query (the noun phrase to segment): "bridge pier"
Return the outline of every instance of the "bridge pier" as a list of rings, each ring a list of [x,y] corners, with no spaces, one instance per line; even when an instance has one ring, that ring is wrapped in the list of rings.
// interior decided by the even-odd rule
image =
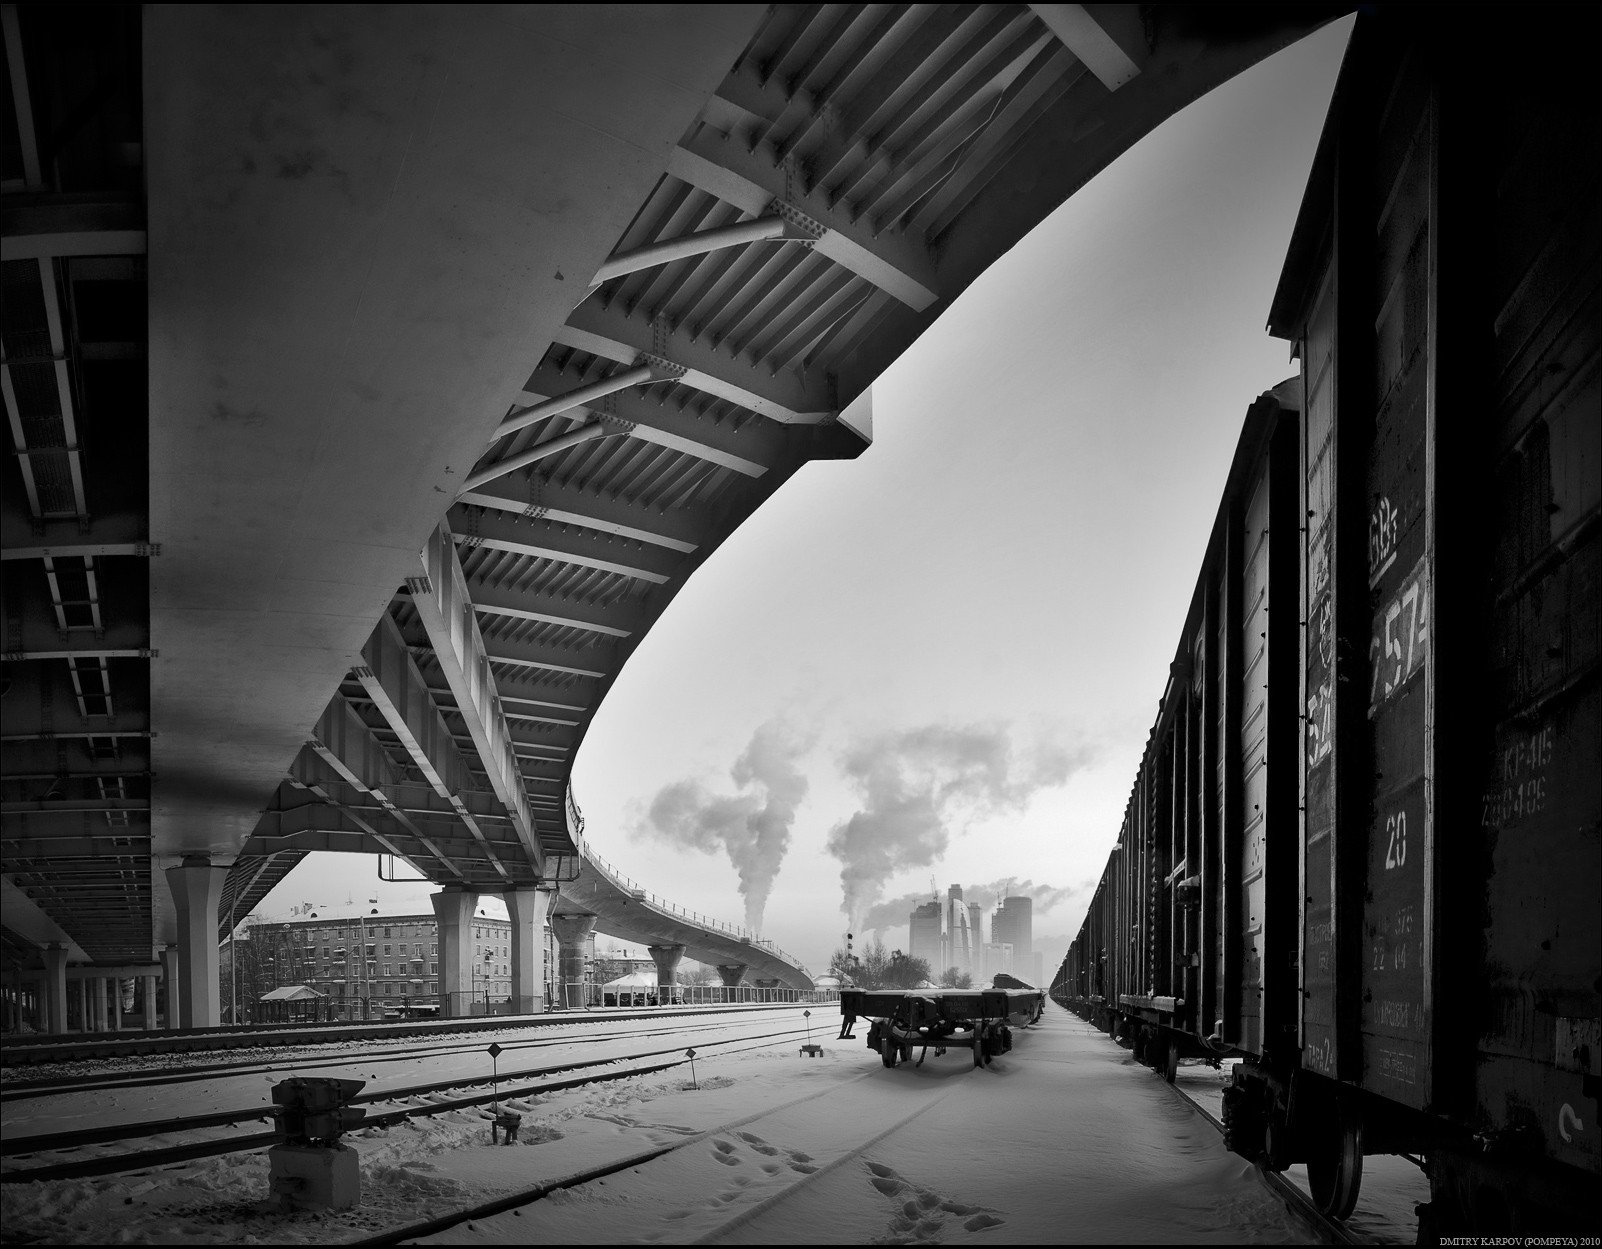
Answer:
[[[686,948],[684,945],[665,945],[663,946],[649,946],[648,950],[657,968],[658,1001],[664,1005],[670,1004],[676,984],[676,974]]]
[[[530,888],[503,892],[502,896],[511,922],[511,1014],[537,1014],[544,1009],[542,932],[547,913],[556,896],[554,892]]]
[[[165,875],[175,903],[179,935],[179,977],[177,985],[177,1012],[181,1027],[217,1027],[221,1020],[220,962],[217,938],[218,906],[229,867],[213,865],[208,858],[186,855],[181,865],[165,869]],[[169,985],[169,1016],[173,1013],[173,991]],[[104,987],[100,991],[103,1012]]]
[[[563,1005],[571,1010],[584,1007],[584,942],[595,926],[597,916],[585,914],[581,915],[553,915],[550,920],[553,933],[559,943],[558,964],[558,978],[560,998]]]
[[[733,964],[731,965],[718,965],[716,969],[722,981],[724,988],[724,1001],[738,1001],[738,990],[747,968],[747,964]]]
[[[165,992],[164,1025],[168,1030],[180,1027],[177,992],[178,974],[178,948],[174,945],[166,945],[162,950],[160,957],[162,965],[162,978]]]
[[[143,1028],[147,1032],[154,1032],[156,1028],[156,976],[147,974],[141,978],[142,1015]]]
[[[479,894],[456,886],[447,886],[430,897],[438,922],[440,985],[440,1017],[463,1017],[471,1014],[474,975],[470,933]]]
[[[45,969],[42,986],[46,1007],[44,1023],[50,1033],[63,1034],[67,1032],[67,980],[66,973],[68,954],[67,948],[60,944],[51,944],[41,951]]]

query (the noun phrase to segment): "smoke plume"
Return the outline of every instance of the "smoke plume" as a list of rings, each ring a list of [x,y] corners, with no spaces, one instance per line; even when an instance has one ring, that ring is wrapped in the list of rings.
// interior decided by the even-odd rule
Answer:
[[[687,779],[662,787],[650,805],[646,827],[669,841],[709,853],[725,850],[738,875],[747,927],[760,932],[767,900],[790,843],[796,809],[808,791],[808,781],[795,764],[808,747],[777,721],[769,721],[758,728],[730,771],[739,792],[729,795],[712,794],[699,780]]]
[[[1054,745],[1037,746],[1026,753],[1014,751],[1008,731],[998,728],[933,726],[882,734],[855,743],[841,756],[841,767],[860,795],[860,809],[830,832],[826,848],[842,863],[843,909],[854,930],[862,931],[891,876],[903,870],[931,865],[940,859],[949,844],[949,823],[960,818],[976,821],[1023,810],[1038,789],[1065,783],[1074,762],[1066,750]]]

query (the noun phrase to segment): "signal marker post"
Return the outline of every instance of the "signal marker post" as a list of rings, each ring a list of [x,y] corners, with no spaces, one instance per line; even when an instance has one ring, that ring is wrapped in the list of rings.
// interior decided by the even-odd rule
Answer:
[[[510,1146],[515,1142],[522,1116],[515,1112],[500,1110],[498,1099],[498,1056],[502,1049],[497,1043],[492,1043],[488,1048],[488,1052],[492,1059],[492,1142]],[[505,1140],[498,1140],[498,1130],[504,1130]]]
[[[812,1043],[810,1035],[810,1008],[803,1012],[806,1021],[807,1043],[801,1047],[800,1056],[806,1057],[823,1055],[823,1048],[820,1044]]]
[[[690,1062],[692,1070],[692,1087],[698,1090],[698,1081],[695,1074],[694,1062],[693,1062],[696,1052],[693,1048],[686,1049],[686,1055]]]

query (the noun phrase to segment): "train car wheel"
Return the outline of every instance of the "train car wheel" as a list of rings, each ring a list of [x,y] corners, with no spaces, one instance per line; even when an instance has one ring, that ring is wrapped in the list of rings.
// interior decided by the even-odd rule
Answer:
[[[1267,1115],[1263,1130],[1263,1141],[1261,1161],[1265,1170],[1272,1172],[1283,1172],[1290,1164],[1289,1137],[1288,1125],[1279,1111],[1271,1109]]]
[[[1343,1111],[1332,1139],[1325,1138],[1311,1153],[1307,1162],[1308,1178],[1312,1196],[1321,1212],[1331,1219],[1345,1220],[1355,1208],[1361,1185],[1363,1152],[1361,1122],[1349,1111]]]
[[[1177,1074],[1179,1058],[1179,1044],[1176,1037],[1170,1036],[1168,1040],[1163,1072],[1166,1082],[1171,1084],[1175,1082]]]
[[[896,1041],[887,1033],[881,1037],[880,1046],[881,1058],[885,1068],[894,1068],[898,1063],[900,1048]]]

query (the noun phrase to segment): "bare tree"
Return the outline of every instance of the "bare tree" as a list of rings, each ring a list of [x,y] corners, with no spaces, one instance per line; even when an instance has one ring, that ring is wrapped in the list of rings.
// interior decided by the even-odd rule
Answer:
[[[970,973],[962,971],[958,967],[953,966],[946,969],[942,975],[940,982],[942,987],[961,989],[968,989],[973,987],[973,979]]]
[[[886,964],[881,983],[885,988],[910,989],[915,988],[930,979],[930,969],[927,960],[914,958],[896,949],[890,956]]]

